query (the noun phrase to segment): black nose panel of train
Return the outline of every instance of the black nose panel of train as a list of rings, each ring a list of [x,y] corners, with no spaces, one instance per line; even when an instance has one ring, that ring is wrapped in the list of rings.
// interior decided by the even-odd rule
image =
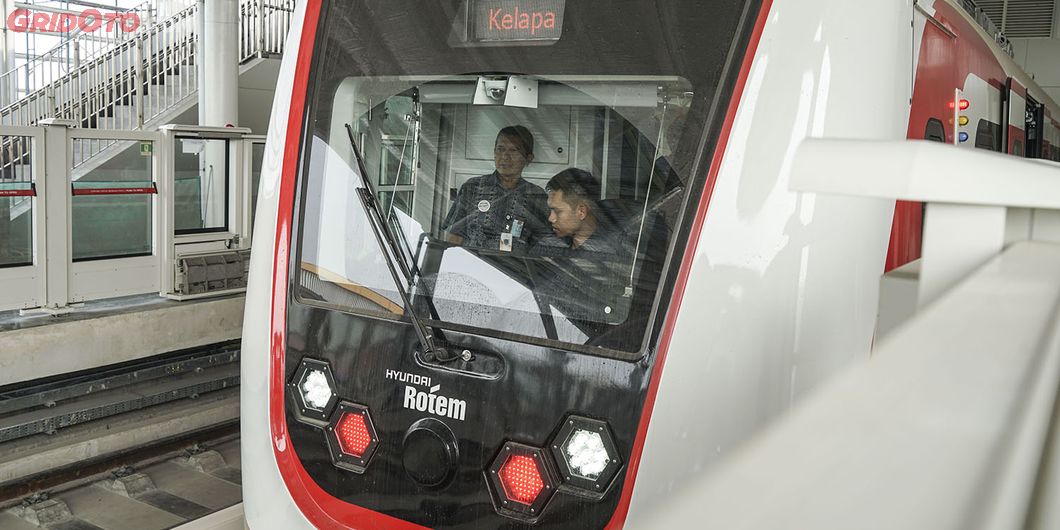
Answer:
[[[446,486],[454,475],[458,464],[458,453],[456,439],[451,430],[441,421],[431,418],[416,421],[405,434],[402,446],[402,464],[407,475],[420,486],[429,489],[437,489]]]

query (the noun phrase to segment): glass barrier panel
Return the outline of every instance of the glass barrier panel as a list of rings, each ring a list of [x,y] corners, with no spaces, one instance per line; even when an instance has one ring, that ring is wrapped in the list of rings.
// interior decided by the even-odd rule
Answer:
[[[175,166],[174,197],[175,213],[175,233],[180,234],[223,231],[228,230],[228,205],[229,143],[226,139],[176,138],[174,161]]]
[[[72,249],[74,261],[108,259],[149,255],[153,252],[153,195],[156,191],[153,179],[152,157],[153,147],[151,142],[75,138],[71,140],[73,166],[71,170],[72,197],[71,201]]]
[[[32,152],[32,137],[2,135],[0,139],[0,267],[24,266],[33,264],[33,213],[35,192],[33,183]]]

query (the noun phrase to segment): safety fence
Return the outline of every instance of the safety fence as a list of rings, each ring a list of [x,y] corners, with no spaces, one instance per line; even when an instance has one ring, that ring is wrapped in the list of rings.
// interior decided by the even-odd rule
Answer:
[[[56,123],[37,127],[0,126],[0,143],[11,161],[0,178],[0,310],[41,308],[52,312],[88,300],[154,292],[180,299],[236,291],[245,285],[245,261],[249,250],[252,218],[264,149],[264,138],[249,136],[249,129],[205,127],[165,126],[158,132],[79,129]],[[102,144],[110,154],[84,163],[78,153],[100,150]]]

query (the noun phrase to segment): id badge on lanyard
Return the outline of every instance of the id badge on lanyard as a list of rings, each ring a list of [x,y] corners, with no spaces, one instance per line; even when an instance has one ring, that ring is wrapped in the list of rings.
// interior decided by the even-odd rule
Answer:
[[[499,251],[510,252],[513,250],[513,242],[521,237],[524,225],[523,221],[513,217],[510,213],[506,218],[505,232],[500,235]]]

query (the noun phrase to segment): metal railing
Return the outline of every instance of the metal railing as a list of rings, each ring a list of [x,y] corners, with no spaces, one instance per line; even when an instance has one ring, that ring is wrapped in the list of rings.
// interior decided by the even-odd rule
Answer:
[[[84,63],[112,50],[115,46],[131,37],[134,33],[125,31],[121,24],[112,24],[112,31],[92,33],[85,33],[79,26],[70,31],[67,38],[49,50],[6,72],[0,74],[0,103],[6,105],[26,96],[40,88],[48,85],[78,69]],[[141,21],[141,26],[150,26],[154,1],[150,0],[128,9],[113,7],[112,11],[136,13]]]
[[[41,56],[38,60],[0,75],[0,88],[9,86],[24,96],[0,109],[0,124],[27,126],[48,118],[70,119],[82,127],[126,130],[137,129],[195,91],[194,72],[195,50],[198,40],[198,8],[193,5],[136,33],[111,41],[79,35]],[[281,55],[295,5],[294,0],[246,0],[240,4],[240,61]],[[121,113],[123,106],[131,107],[132,111]],[[59,64],[58,68],[41,66]]]
[[[77,35],[32,62],[0,75],[0,86],[25,95],[0,109],[0,125],[30,126],[50,118],[69,120],[77,127],[119,130],[139,130],[147,123],[163,119],[166,113],[197,92],[196,51],[198,43],[199,11],[194,4],[163,20],[147,26],[139,32],[108,41],[87,35]],[[239,62],[243,63],[256,58],[273,57],[281,55],[295,5],[295,0],[246,0],[240,3],[240,25]],[[87,142],[73,153],[75,165],[80,165],[111,146],[113,142]],[[0,172],[20,164],[22,159],[5,156],[9,148],[6,141],[0,144]]]
[[[160,103],[158,90],[150,94],[153,83],[166,83],[160,75],[178,73],[179,67],[192,61],[197,37],[194,27],[196,8],[192,6],[132,37],[120,42],[91,60],[84,61],[75,69],[28,94],[19,100],[0,109],[0,123],[7,125],[32,125],[47,117],[71,120],[81,127],[99,127],[101,118],[117,118],[106,128],[129,130],[143,125],[144,103],[153,103],[156,110]],[[123,105],[136,109],[135,117],[122,116],[115,111]],[[195,90],[194,82],[185,85],[189,92]]]
[[[286,37],[295,6],[295,0],[255,0],[242,2],[240,6],[240,63],[253,58],[273,57],[282,55]]]

